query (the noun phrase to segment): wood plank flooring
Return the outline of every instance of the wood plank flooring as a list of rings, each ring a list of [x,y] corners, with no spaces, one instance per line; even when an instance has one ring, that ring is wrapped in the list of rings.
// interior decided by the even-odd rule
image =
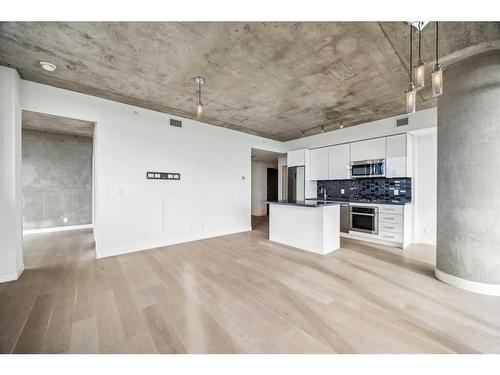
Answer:
[[[434,248],[418,244],[405,251],[342,238],[342,248],[326,256],[315,255],[267,241],[267,221],[254,217],[254,231],[96,260],[92,232],[85,230],[27,236],[25,240],[25,271],[18,281],[0,284],[0,352],[5,353],[500,353],[500,298],[478,295],[443,284],[434,278]]]

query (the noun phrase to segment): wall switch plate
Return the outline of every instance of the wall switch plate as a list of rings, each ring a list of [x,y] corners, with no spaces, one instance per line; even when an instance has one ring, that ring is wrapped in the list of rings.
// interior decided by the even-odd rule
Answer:
[[[341,189],[341,194],[345,194],[345,190],[343,189]]]

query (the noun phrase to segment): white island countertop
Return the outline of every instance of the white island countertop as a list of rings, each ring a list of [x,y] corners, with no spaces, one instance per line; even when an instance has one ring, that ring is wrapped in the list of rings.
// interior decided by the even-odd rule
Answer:
[[[325,202],[309,201],[264,201],[270,205],[269,214],[269,240],[315,253],[324,255],[336,250],[340,247],[340,207],[338,202]]]

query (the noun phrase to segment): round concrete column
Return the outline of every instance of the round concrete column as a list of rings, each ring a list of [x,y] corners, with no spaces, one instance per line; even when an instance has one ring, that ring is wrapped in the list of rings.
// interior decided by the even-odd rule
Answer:
[[[480,293],[500,296],[500,49],[472,56],[448,66],[444,73],[444,92],[438,101],[438,155],[437,204],[437,244],[436,277],[445,282],[461,288]]]

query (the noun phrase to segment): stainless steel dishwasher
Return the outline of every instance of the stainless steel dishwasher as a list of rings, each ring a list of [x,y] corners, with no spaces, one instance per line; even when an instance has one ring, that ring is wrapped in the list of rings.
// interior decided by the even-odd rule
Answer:
[[[350,217],[349,204],[347,203],[341,203],[340,206],[340,232],[345,233],[349,233],[350,225]]]

